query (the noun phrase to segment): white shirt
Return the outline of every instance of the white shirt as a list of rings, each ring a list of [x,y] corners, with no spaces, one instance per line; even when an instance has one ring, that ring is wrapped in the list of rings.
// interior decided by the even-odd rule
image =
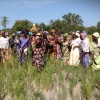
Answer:
[[[73,40],[72,39],[71,46],[74,45],[80,45],[81,41],[80,38],[77,38]]]
[[[8,49],[9,47],[9,39],[8,38],[0,37],[0,49]]]
[[[88,38],[87,37],[83,40],[81,40],[81,45],[82,51],[87,52],[91,51],[90,50],[90,42]]]
[[[100,38],[98,38],[98,47],[100,47]]]

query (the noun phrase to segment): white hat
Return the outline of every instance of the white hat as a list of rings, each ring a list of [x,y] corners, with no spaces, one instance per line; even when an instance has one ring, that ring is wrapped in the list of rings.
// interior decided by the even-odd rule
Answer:
[[[77,32],[74,34],[79,37],[80,37],[80,34]]]
[[[98,39],[100,36],[98,32],[94,32],[96,33],[93,33],[93,36],[97,37]]]
[[[76,33],[80,33],[80,31],[76,31]]]

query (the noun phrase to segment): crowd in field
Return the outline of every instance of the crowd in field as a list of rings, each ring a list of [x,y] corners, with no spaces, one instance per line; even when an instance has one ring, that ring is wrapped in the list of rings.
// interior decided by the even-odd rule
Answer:
[[[80,31],[72,32],[71,31],[70,35],[67,33],[62,33],[62,31],[60,30],[56,30],[52,29],[50,32],[46,31],[37,32],[37,31],[34,27],[33,30],[30,31],[26,30],[18,31],[10,36],[9,37],[9,33],[5,31],[1,31],[0,44],[0,58],[1,62],[5,62],[6,59],[8,62],[11,58],[11,54],[12,55],[16,57],[17,60],[18,57],[18,62],[21,64],[27,62],[27,55],[29,54],[28,51],[32,52],[30,54],[32,60],[33,66],[34,66],[40,71],[42,70],[42,66],[46,64],[46,58],[51,58],[52,56],[55,60],[56,59],[53,65],[60,59],[61,59],[61,64],[63,67],[69,65],[78,66],[80,63],[83,67],[87,68],[90,66],[95,70],[96,70],[100,69],[100,36],[98,32],[96,32],[91,35],[92,39],[92,41],[91,43],[88,37],[87,38],[87,33],[86,31],[78,32]],[[18,55],[16,56],[14,55]]]

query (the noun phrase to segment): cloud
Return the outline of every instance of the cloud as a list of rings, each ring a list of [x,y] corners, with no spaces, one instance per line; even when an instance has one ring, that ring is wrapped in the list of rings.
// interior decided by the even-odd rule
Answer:
[[[57,2],[57,0],[1,0],[0,3],[0,7],[11,7],[18,6],[18,8],[21,7],[22,8],[27,7],[25,8],[30,7],[34,7],[38,6],[39,7],[40,6],[47,5]]]

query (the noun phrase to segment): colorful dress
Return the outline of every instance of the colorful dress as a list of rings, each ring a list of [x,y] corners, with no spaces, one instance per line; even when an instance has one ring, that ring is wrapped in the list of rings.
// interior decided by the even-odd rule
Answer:
[[[63,43],[63,49],[64,53],[62,57],[61,65],[64,66],[68,63],[69,59],[69,51],[67,45],[68,45],[68,41],[64,42]]]
[[[81,59],[80,63],[85,67],[89,67],[90,61],[90,43],[88,38],[87,37],[81,41],[81,52],[80,57],[81,55]],[[84,52],[84,53],[83,54],[83,52]]]
[[[44,65],[44,48],[42,46],[42,42],[40,41],[37,45],[37,42],[33,50],[33,62],[34,66],[39,68],[42,67],[43,63]]]
[[[20,55],[19,57],[19,61],[22,63],[26,61],[27,52],[28,48],[31,44],[30,38],[23,39],[21,36],[19,39],[19,49],[22,48],[22,52],[19,51]]]
[[[96,64],[93,62],[93,65],[91,66],[93,68],[93,70],[99,70],[100,69],[100,45],[96,44],[94,42],[91,42],[91,44],[90,44],[90,49],[91,51],[94,52],[94,59],[95,59]],[[97,64],[97,65],[96,65]]]
[[[62,56],[62,46],[63,40],[63,36],[58,36],[55,38],[54,51],[54,55],[55,59],[60,59]]]

